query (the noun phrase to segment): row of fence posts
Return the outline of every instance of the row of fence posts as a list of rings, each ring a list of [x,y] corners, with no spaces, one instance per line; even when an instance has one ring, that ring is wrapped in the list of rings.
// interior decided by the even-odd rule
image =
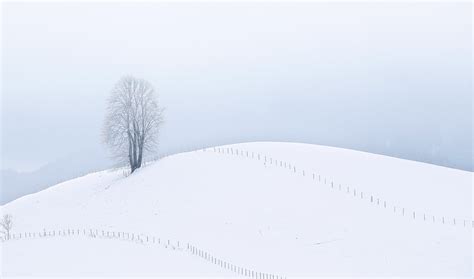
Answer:
[[[344,187],[346,193],[351,195],[356,198],[369,201],[371,204],[382,207],[385,209],[393,208],[392,213],[403,216],[407,216],[415,220],[419,219],[428,222],[446,225],[460,226],[470,228],[474,228],[474,221],[466,219],[460,218],[429,215],[425,213],[419,214],[414,210],[409,210],[403,207],[398,207],[394,205],[390,206],[386,201],[371,195],[369,195],[348,186],[343,187],[341,184],[337,184],[318,174],[313,172],[311,176],[313,180],[325,185],[330,185],[331,189],[337,189],[342,192],[344,192]],[[261,161],[265,164],[268,163],[282,168],[287,169],[296,174],[298,173],[303,176],[307,176],[308,172],[304,170],[300,170],[293,164],[280,160],[275,159],[259,153],[246,151],[230,147],[213,147],[212,151],[216,153],[238,156]],[[203,151],[207,151],[207,149],[203,149]]]
[[[125,232],[94,229],[62,229],[60,230],[44,230],[40,232],[11,233],[9,238],[2,238],[3,241],[10,240],[17,240],[31,238],[65,237],[70,236],[84,236],[92,238],[101,238],[116,239],[128,241],[132,241],[137,243],[146,244],[162,244],[166,248],[170,248],[174,250],[182,250],[182,248],[179,241],[163,240],[154,236]]]
[[[200,249],[193,245],[189,244],[187,246],[187,251],[193,255],[195,255],[213,264],[217,265],[222,268],[226,269],[242,276],[259,279],[283,279],[287,277],[285,277],[269,273],[260,272],[242,267],[228,262],[214,256],[210,253],[204,250]]]
[[[2,242],[9,240],[16,240],[40,238],[65,237],[70,236],[83,236],[93,238],[104,238],[130,241],[141,244],[156,244],[161,245],[165,248],[182,251],[184,250],[195,256],[197,256],[217,265],[222,268],[243,276],[259,279],[284,279],[285,277],[279,276],[274,274],[259,272],[239,266],[223,260],[193,245],[187,243],[185,247],[182,246],[179,241],[172,241],[168,239],[164,240],[158,237],[148,235],[132,233],[120,231],[111,231],[99,229],[69,229],[49,230],[45,230],[38,232],[30,232],[10,233],[9,238],[4,236],[0,238]]]
[[[214,146],[206,145],[198,148],[194,147],[182,147],[178,150],[180,151],[170,152],[164,152],[158,155],[153,157],[145,162],[145,166],[152,163],[160,160],[170,156],[188,152],[194,152],[202,150],[204,150],[204,151],[209,148],[211,148]]]

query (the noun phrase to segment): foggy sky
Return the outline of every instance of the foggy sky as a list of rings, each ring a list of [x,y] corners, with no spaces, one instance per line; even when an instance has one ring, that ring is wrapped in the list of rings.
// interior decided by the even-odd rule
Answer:
[[[60,4],[5,3],[3,7],[2,24],[2,169],[30,170],[76,152],[90,152],[92,161],[106,148],[99,141],[106,99],[115,83],[121,76],[129,74],[149,80],[156,88],[162,106],[166,107],[165,122],[160,139],[162,151],[179,149],[183,147],[261,140],[307,142],[355,149],[464,169],[472,169],[472,43],[471,3],[403,3],[395,4],[355,3],[266,3],[219,4],[215,3],[148,3],[126,4],[96,3]]]

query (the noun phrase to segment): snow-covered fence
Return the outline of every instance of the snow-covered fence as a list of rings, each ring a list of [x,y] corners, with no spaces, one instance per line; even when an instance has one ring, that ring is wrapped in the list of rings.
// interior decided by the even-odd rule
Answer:
[[[128,241],[138,244],[143,245],[161,246],[162,248],[169,249],[179,252],[184,252],[202,259],[210,263],[218,266],[229,271],[239,275],[257,279],[286,279],[286,277],[271,273],[266,273],[246,268],[240,265],[236,265],[228,261],[218,257],[207,251],[193,244],[187,243],[184,245],[180,241],[168,239],[163,239],[156,236],[139,233],[88,228],[67,228],[63,229],[58,229],[48,230],[44,229],[39,231],[23,232],[11,233],[9,240],[5,237],[0,238],[1,242],[10,241],[17,241],[31,239],[64,238],[67,237],[82,237],[94,239],[102,239]]]
[[[344,187],[342,184],[337,183],[332,180],[317,173],[303,169],[297,168],[294,164],[273,158],[265,154],[261,154],[256,152],[252,152],[231,147],[212,147],[203,149],[204,152],[211,151],[220,154],[242,157],[247,159],[259,161],[265,165],[275,166],[287,170],[296,175],[300,175],[313,180],[318,184],[329,185],[332,190],[337,190],[340,192],[344,192],[359,200],[368,202],[377,207],[384,209],[393,208],[393,211],[388,211],[399,216],[428,223],[455,226],[469,229],[474,228],[474,220],[470,219],[456,217],[438,216],[403,207],[396,204],[359,190],[357,188],[345,185],[346,191],[343,191]],[[246,154],[251,154],[251,156],[247,156]],[[397,210],[398,207],[402,210]]]

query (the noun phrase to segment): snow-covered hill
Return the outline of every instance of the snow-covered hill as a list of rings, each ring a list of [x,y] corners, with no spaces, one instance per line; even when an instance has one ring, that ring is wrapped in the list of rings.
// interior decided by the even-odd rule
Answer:
[[[2,275],[180,275],[184,276],[241,275],[243,270],[255,271],[253,277],[272,278],[279,276],[457,276],[470,277],[472,273],[472,173],[410,161],[355,151],[306,144],[261,142],[230,145],[184,153],[164,158],[127,177],[119,170],[94,173],[62,183],[41,192],[23,197],[2,207],[2,213],[13,214],[15,234],[23,233],[22,239],[2,243]],[[141,242],[146,236],[181,242],[178,249],[158,245],[125,241],[124,232],[141,235]],[[119,235],[113,238],[90,237],[91,230],[115,232]],[[213,257],[204,259],[190,252],[187,245],[195,245]],[[44,232],[55,232],[56,236],[24,238],[24,233]],[[73,237],[57,236],[59,230],[63,233],[73,229],[84,233]],[[231,267],[223,268],[215,259],[223,260]]]

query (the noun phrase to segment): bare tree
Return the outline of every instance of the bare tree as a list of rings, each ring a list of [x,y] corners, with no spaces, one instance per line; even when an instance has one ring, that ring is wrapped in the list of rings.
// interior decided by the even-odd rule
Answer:
[[[1,226],[6,239],[10,239],[10,233],[13,225],[12,216],[8,214],[7,214],[5,215],[4,215],[0,222],[0,226]]]
[[[137,169],[141,167],[145,152],[152,152],[157,146],[157,137],[160,125],[163,119],[163,110],[158,106],[158,102],[152,85],[145,80],[135,78],[131,76],[127,76],[120,79],[113,89],[110,97],[108,100],[107,115],[105,120],[103,134],[105,143],[108,144],[115,156],[123,163],[128,163],[132,173]]]

